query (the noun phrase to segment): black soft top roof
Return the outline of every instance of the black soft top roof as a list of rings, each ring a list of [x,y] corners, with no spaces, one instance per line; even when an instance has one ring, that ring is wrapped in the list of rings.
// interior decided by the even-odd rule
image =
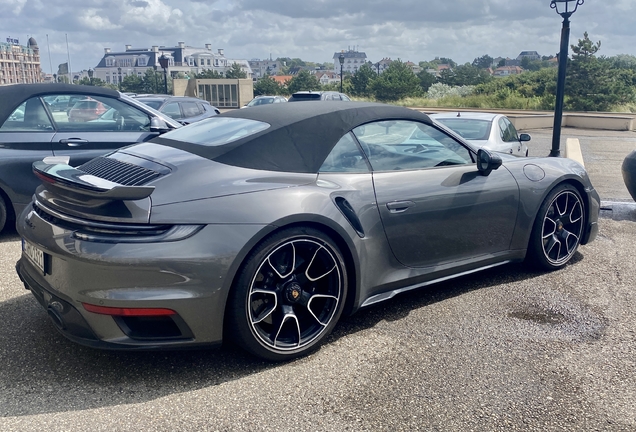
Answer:
[[[31,84],[20,84],[0,86],[0,122],[4,121],[18,106],[31,97],[40,96],[45,96],[53,94],[82,94],[102,96],[119,97],[119,92],[112,89],[96,86],[89,86],[58,83],[35,83]]]
[[[181,149],[224,164],[262,170],[309,173],[316,173],[333,147],[346,133],[363,124],[379,120],[417,120],[431,125],[430,119],[423,113],[402,107],[373,103],[327,101],[274,104],[227,112],[206,121],[212,121],[216,118],[230,117],[250,119],[267,123],[271,126],[263,131],[224,145],[208,146],[169,139],[169,135],[155,138],[153,142]]]

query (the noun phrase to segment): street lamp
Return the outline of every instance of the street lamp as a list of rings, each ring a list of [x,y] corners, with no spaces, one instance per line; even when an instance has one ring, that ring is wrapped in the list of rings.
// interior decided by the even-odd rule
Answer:
[[[88,73],[90,85],[93,85],[93,79],[94,71],[91,67],[88,71]]]
[[[119,74],[118,83],[119,88],[121,91],[122,74],[122,68],[120,67],[118,67],[118,76]]]
[[[160,58],[159,56],[158,62],[159,60],[160,65],[163,69],[164,73],[164,86],[165,94],[168,94],[167,77],[167,72],[166,70],[169,64],[169,58],[164,55],[166,54],[162,54]]]
[[[561,35],[560,49],[558,57],[559,62],[555,110],[553,130],[552,148],[549,156],[556,157],[560,157],[560,144],[565,84],[570,28],[570,16],[577,10],[578,6],[583,4],[585,0],[551,0],[550,7],[555,10],[563,19]]]
[[[377,74],[380,75],[380,62],[377,62],[375,66],[377,67]]]
[[[157,70],[157,66],[156,63],[153,67],[154,73],[153,72],[155,84],[154,87],[154,91],[155,93],[159,93],[157,80],[157,76],[156,74]]]
[[[343,67],[345,59],[345,57],[343,52],[341,52],[339,56],[340,70],[340,93],[344,92],[343,91]]]

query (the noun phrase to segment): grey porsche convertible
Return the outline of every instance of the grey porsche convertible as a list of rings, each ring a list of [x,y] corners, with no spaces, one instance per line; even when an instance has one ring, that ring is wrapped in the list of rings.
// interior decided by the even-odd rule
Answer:
[[[16,268],[20,278],[46,310],[57,329],[73,341],[98,348],[121,349],[170,349],[212,345],[230,340],[257,356],[274,361],[298,357],[318,348],[343,315],[429,284],[523,259],[548,271],[564,267],[580,246],[596,238],[600,199],[582,165],[565,158],[522,158],[475,148],[451,131],[438,126],[423,113],[400,107],[368,103],[298,103],[232,111],[167,133],[148,142],[132,145],[74,167],[62,158],[48,158],[33,164],[33,171],[41,181],[32,202],[17,219],[24,250]]]

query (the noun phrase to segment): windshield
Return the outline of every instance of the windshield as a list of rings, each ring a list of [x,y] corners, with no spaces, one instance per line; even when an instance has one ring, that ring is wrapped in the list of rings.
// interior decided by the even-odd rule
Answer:
[[[252,120],[239,118],[219,117],[215,117],[206,120],[200,121],[179,129],[163,134],[164,138],[208,146],[216,146],[230,143],[245,137],[262,131],[270,127],[268,123]]]
[[[447,118],[445,119],[436,119],[436,120],[454,131],[467,140],[487,140],[489,139],[492,121],[476,119]]]

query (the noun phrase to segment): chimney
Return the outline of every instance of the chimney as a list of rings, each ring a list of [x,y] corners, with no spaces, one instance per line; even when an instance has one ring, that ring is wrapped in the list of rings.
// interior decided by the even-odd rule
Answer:
[[[129,44],[125,45],[126,51],[127,51],[131,50],[132,46],[133,45],[127,45]]]
[[[218,54],[222,56],[224,55],[224,50],[222,49],[218,49]]]
[[[211,44],[209,43],[207,44],[205,44],[205,48],[208,50],[211,50]]]
[[[185,43],[183,42],[178,42],[179,49],[180,48],[185,48]]]
[[[111,49],[109,48],[104,48],[104,53],[107,54],[111,52]]]
[[[152,46],[152,52],[158,52],[158,46]]]

